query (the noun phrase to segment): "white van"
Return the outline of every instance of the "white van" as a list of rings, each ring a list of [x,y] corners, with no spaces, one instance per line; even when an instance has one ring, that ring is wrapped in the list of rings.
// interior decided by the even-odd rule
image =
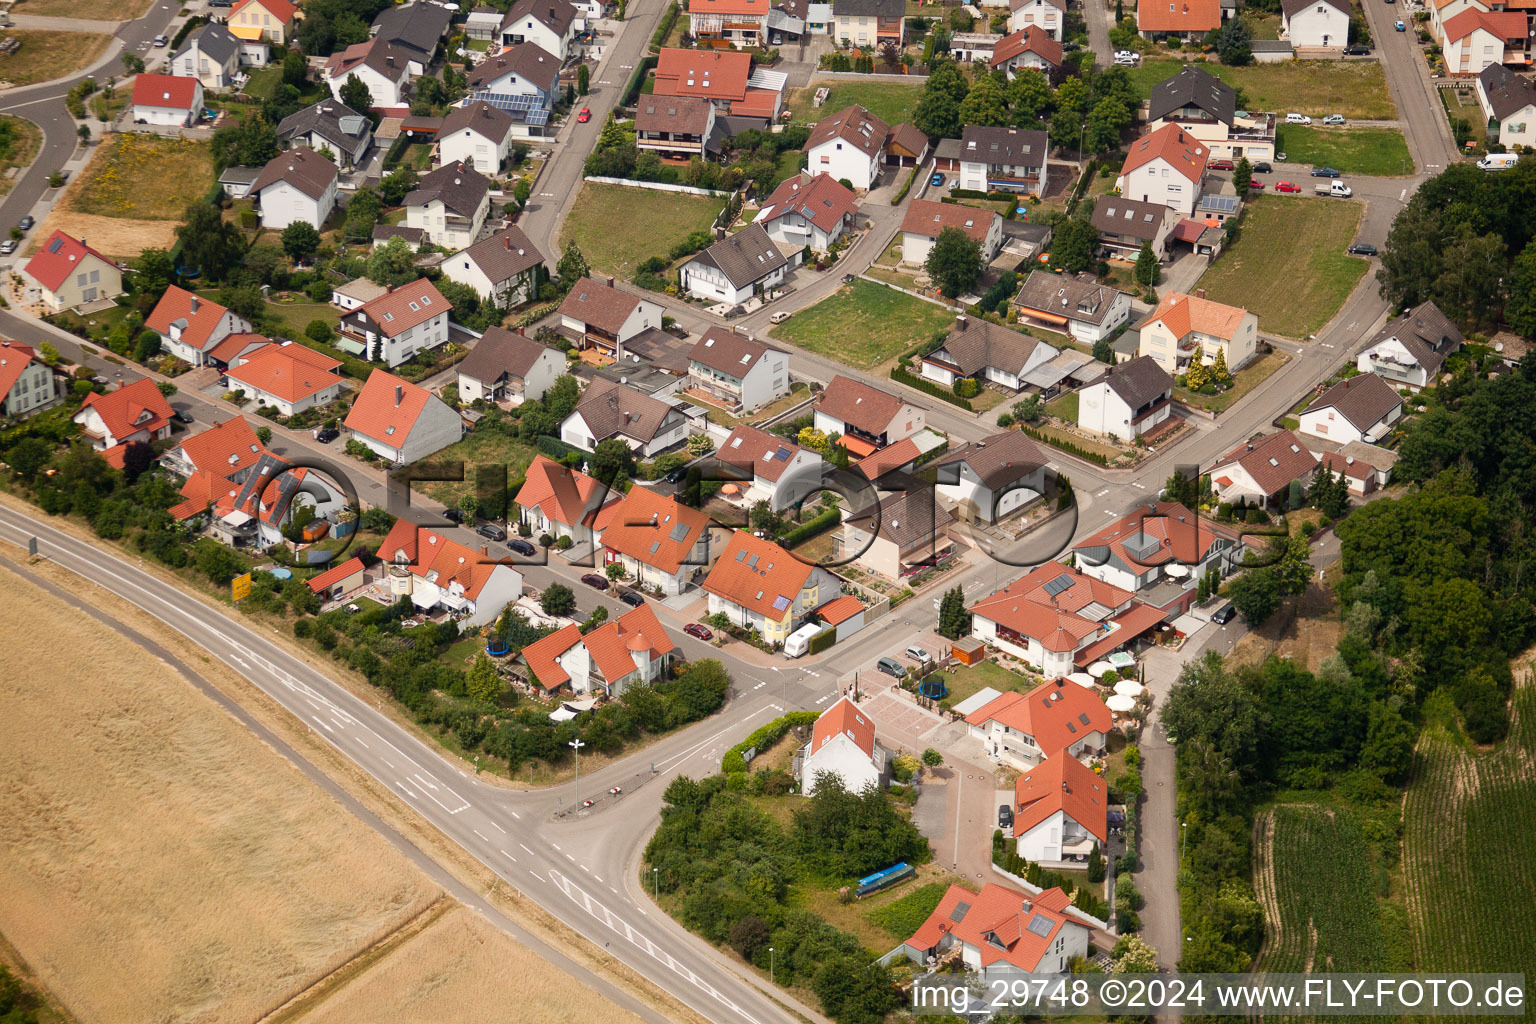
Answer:
[[[1511,153],[1489,154],[1477,162],[1477,166],[1485,171],[1507,169],[1514,166],[1519,161],[1519,155]]]
[[[797,658],[807,653],[810,640],[821,633],[826,627],[819,624],[808,624],[793,633],[786,639],[783,650],[786,657],[791,658]]]

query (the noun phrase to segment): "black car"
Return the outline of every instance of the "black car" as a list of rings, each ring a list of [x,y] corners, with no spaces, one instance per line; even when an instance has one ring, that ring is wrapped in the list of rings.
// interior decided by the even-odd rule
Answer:
[[[1328,167],[1319,167],[1314,169],[1310,172],[1312,177],[1337,178],[1341,177],[1341,172],[1336,169]]]
[[[633,591],[626,591],[619,595],[619,600],[629,606],[637,608],[645,604],[644,598]]]
[[[1374,257],[1378,255],[1378,249],[1373,245],[1365,243],[1356,243],[1349,246],[1347,250],[1349,254],[1363,256]]]
[[[581,576],[581,582],[586,585],[601,591],[605,591],[609,589],[610,585],[610,581],[604,576],[594,573],[589,573]]]
[[[173,413],[172,419],[177,422],[186,425],[193,423],[193,416],[189,412],[178,410]]]
[[[30,230],[35,224],[34,218],[30,215],[24,215],[17,224],[21,230],[26,231]]]
[[[514,539],[507,542],[507,547],[515,553],[527,557],[533,557],[536,553],[536,549],[534,545],[527,540],[519,539]]]
[[[1370,47],[1361,45],[1353,45],[1345,48],[1344,55],[1349,56],[1365,56],[1371,53]]]
[[[482,523],[475,528],[475,532],[479,535],[488,539],[500,542],[506,540],[506,531],[492,523]]]
[[[339,428],[325,427],[316,431],[314,435],[315,440],[321,443],[328,443],[340,436]]]
[[[452,522],[462,524],[464,517],[463,512],[457,508],[448,508],[443,512],[444,518]]]
[[[998,826],[1004,829],[1011,828],[1013,823],[1013,815],[1011,807],[1005,804],[998,807]]]
[[[1220,625],[1224,625],[1232,621],[1235,615],[1235,608],[1230,602],[1225,604],[1214,612],[1210,620]]]
[[[1266,161],[1260,161],[1252,164],[1251,169],[1252,173],[1259,174],[1266,174],[1273,173],[1271,164]]]

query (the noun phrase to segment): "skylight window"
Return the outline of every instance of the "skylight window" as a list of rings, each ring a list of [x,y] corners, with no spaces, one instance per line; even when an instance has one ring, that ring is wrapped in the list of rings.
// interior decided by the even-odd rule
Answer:
[[[384,320],[387,322],[393,321],[394,317],[393,313],[386,312],[384,315]]]

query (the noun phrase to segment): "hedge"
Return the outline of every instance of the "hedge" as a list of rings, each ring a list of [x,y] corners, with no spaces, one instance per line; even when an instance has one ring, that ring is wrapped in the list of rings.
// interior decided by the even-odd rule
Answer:
[[[764,725],[755,731],[745,740],[728,750],[722,758],[721,769],[725,775],[744,773],[749,769],[744,757],[745,751],[754,748],[761,749],[778,741],[794,726],[814,724],[821,712],[811,711],[789,713]]]
[[[914,167],[905,182],[900,189],[891,200],[891,206],[899,205],[907,196],[918,174],[922,171],[922,167]]]
[[[778,541],[781,547],[788,549],[825,531],[841,521],[841,510],[835,506],[827,509],[781,536]]]
[[[837,632],[835,628],[829,628],[824,632],[819,634],[809,640],[808,649],[808,654],[818,654],[831,647],[837,641]]]
[[[914,469],[928,462],[938,458],[950,449],[951,445],[950,439],[946,435],[940,445],[936,446],[920,455],[914,462]]]
[[[897,366],[890,371],[891,379],[907,385],[969,411],[973,411],[972,403],[967,399],[957,396],[950,390],[936,384]]]
[[[677,21],[681,11],[679,2],[673,2],[669,7],[660,22],[650,41],[650,47],[658,51]]]
[[[1021,425],[1021,429],[1030,437],[1094,463],[1107,466],[1109,462],[1108,458],[1100,453],[1090,451],[1070,442],[1048,435],[1043,432],[1025,425]]]
[[[659,58],[655,55],[647,54],[636,66],[627,85],[621,102],[621,106],[632,106],[637,102],[647,73],[658,64]]]
[[[570,454],[587,454],[580,449],[549,435],[540,435],[535,439],[535,444],[542,452],[557,462]]]

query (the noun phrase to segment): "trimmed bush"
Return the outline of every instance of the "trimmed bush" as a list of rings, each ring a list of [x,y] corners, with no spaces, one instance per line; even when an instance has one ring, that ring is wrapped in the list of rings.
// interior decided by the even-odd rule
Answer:
[[[743,756],[746,751],[753,748],[761,749],[778,741],[793,727],[813,724],[821,712],[807,711],[803,712],[792,712],[767,723],[755,731],[745,740],[728,750],[722,758],[721,769],[726,776],[737,774],[744,776],[749,768]]]
[[[890,371],[891,379],[904,384],[969,411],[973,410],[972,404],[968,399],[957,396],[952,391],[898,367]]]

